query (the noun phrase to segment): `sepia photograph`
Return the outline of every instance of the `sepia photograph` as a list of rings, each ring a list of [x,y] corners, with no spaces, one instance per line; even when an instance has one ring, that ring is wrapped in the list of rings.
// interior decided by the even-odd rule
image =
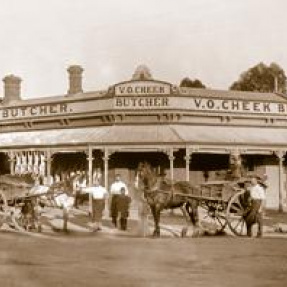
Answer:
[[[287,75],[287,2],[282,0],[61,0],[0,0],[0,125],[0,287],[233,287],[287,286]]]

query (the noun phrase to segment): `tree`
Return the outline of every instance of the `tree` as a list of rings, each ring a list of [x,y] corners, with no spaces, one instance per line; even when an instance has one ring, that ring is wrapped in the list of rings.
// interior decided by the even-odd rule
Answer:
[[[239,79],[231,85],[230,89],[233,90],[249,91],[268,92],[275,92],[286,93],[286,76],[284,71],[277,63],[272,63],[268,66],[261,62],[253,67],[246,71],[241,74]]]
[[[206,88],[206,86],[199,80],[198,79],[192,80],[189,78],[187,77],[183,79],[180,84],[180,87],[185,87],[202,88]]]

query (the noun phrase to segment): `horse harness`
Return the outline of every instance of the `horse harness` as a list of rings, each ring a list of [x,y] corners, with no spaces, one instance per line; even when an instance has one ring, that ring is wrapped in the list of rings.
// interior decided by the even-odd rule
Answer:
[[[156,196],[159,194],[163,194],[168,195],[167,200],[167,202],[171,202],[174,200],[175,194],[174,190],[174,186],[173,182],[171,185],[171,189],[169,190],[163,190],[158,188],[157,183],[156,183],[154,187],[150,188],[146,187],[144,187],[144,196],[147,201],[148,204],[150,202],[148,202],[149,200],[147,199],[152,199],[154,204]]]

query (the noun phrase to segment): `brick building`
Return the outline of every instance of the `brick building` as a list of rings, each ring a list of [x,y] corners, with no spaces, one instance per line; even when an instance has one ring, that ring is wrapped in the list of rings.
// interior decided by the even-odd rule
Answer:
[[[0,173],[24,173],[29,172],[41,174],[48,183],[56,176],[61,177],[64,173],[85,170],[90,183],[94,175],[100,176],[107,187],[117,173],[121,173],[132,191],[136,168],[140,161],[148,161],[159,171],[165,171],[170,178],[176,180],[187,180],[197,184],[204,181],[219,179],[230,167],[230,156],[235,155],[241,159],[244,172],[253,171],[262,174],[267,174],[269,184],[267,198],[267,207],[283,210],[286,206],[286,183],[285,156],[287,149],[287,99],[285,95],[274,93],[259,93],[186,88],[181,88],[167,82],[155,80],[145,66],[138,67],[130,80],[112,85],[106,91],[84,92],[82,86],[82,77],[83,69],[79,66],[72,66],[68,68],[69,86],[65,95],[52,97],[32,99],[22,99],[20,93],[21,78],[11,75],[4,78],[4,94],[0,108]]]

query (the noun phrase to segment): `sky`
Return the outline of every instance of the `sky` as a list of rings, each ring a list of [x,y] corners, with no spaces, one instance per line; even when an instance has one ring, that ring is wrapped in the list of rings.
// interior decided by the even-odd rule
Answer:
[[[77,64],[84,68],[83,79],[83,91],[92,91],[106,89],[113,84],[130,79],[137,66],[143,64],[149,67],[154,79],[166,81],[178,85],[183,77],[198,78],[209,88],[220,89],[227,89],[239,76],[244,71],[260,62],[268,64],[276,61],[287,73],[287,0],[281,0],[101,0],[0,0],[0,78],[13,74],[22,78],[21,89],[23,98],[33,98],[65,94],[68,88],[68,75],[66,69],[71,65]],[[0,95],[3,95],[3,86],[0,90]]]

